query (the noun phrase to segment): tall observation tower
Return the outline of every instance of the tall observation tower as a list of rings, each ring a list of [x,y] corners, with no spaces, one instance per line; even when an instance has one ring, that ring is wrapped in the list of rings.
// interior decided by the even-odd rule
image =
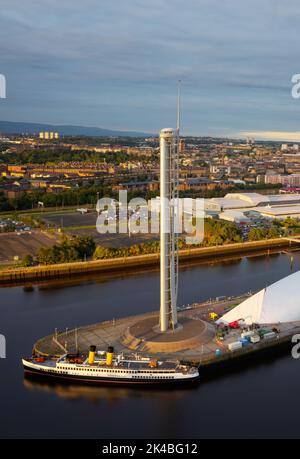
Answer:
[[[178,280],[178,237],[175,228],[175,220],[177,213],[176,208],[178,204],[178,169],[179,123],[176,131],[170,128],[161,130],[160,135],[160,331],[164,332],[177,327],[177,302]]]
[[[184,312],[180,312],[180,325],[177,318],[178,266],[178,234],[182,227],[182,207],[179,202],[178,189],[179,171],[180,91],[180,83],[179,81],[178,93],[177,129],[168,128],[160,130],[160,305],[159,322],[157,315],[141,318],[128,327],[123,338],[123,344],[131,349],[153,353],[172,353],[195,348],[215,336],[215,328],[212,329],[201,320],[188,317]],[[202,335],[205,337],[203,342]]]

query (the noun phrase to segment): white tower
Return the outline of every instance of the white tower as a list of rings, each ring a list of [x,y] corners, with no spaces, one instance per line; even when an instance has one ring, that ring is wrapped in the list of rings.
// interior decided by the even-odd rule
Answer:
[[[164,332],[170,329],[175,329],[177,325],[177,301],[178,279],[178,252],[177,235],[175,232],[175,220],[174,215],[176,211],[175,206],[178,202],[178,138],[179,128],[175,134],[174,129],[167,128],[160,131],[160,331]]]

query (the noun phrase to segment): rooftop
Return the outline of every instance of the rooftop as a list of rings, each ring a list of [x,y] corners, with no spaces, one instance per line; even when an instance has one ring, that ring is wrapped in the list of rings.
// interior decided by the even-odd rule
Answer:
[[[286,206],[272,207],[268,206],[264,207],[260,207],[259,212],[263,214],[276,215],[283,215],[300,214],[300,205],[297,205],[293,206]]]
[[[215,205],[219,206],[220,210],[231,209],[239,209],[257,207],[266,206],[270,206],[273,204],[281,205],[299,203],[300,205],[300,194],[296,193],[288,195],[286,194],[268,195],[264,195],[257,193],[227,193],[224,197],[220,198],[214,198],[206,200],[206,206]]]

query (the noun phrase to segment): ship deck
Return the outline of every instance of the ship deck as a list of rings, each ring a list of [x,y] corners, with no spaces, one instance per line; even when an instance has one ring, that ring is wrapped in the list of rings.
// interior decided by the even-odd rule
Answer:
[[[116,360],[112,366],[108,366],[102,361],[99,360],[91,365],[87,362],[80,364],[76,363],[72,364],[79,367],[94,368],[101,368],[137,370],[150,370],[154,372],[157,371],[171,371],[176,369],[177,364],[174,362],[163,361],[159,362],[156,367],[150,367],[149,362],[141,360],[134,361],[132,360],[126,360],[118,362],[117,364]],[[34,358],[30,359],[24,359],[24,360],[49,368],[56,368],[56,361],[54,360],[47,359],[43,362],[37,362]],[[61,359],[60,364],[71,364],[73,363]]]

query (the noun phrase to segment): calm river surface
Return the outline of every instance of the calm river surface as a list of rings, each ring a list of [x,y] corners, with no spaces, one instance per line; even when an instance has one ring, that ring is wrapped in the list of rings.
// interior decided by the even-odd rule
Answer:
[[[7,359],[0,359],[0,401],[1,413],[0,436],[4,438],[14,437],[19,438],[172,438],[243,437],[300,437],[300,426],[298,419],[300,408],[300,361],[292,359],[288,354],[244,367],[240,369],[228,370],[214,378],[204,379],[192,389],[161,390],[116,388],[90,388],[32,383],[24,379],[20,359],[22,355],[30,355],[33,343],[40,337],[53,332],[55,327],[62,329],[157,309],[159,302],[159,281],[158,272],[148,272],[105,280],[98,278],[75,284],[65,283],[35,286],[34,292],[25,292],[22,287],[0,288],[0,333],[5,335],[7,342]],[[195,266],[181,270],[179,304],[185,304],[221,295],[232,295],[260,289],[290,273],[290,255],[282,254],[265,257],[257,257],[215,264]],[[294,253],[294,271],[300,269],[300,254]]]

